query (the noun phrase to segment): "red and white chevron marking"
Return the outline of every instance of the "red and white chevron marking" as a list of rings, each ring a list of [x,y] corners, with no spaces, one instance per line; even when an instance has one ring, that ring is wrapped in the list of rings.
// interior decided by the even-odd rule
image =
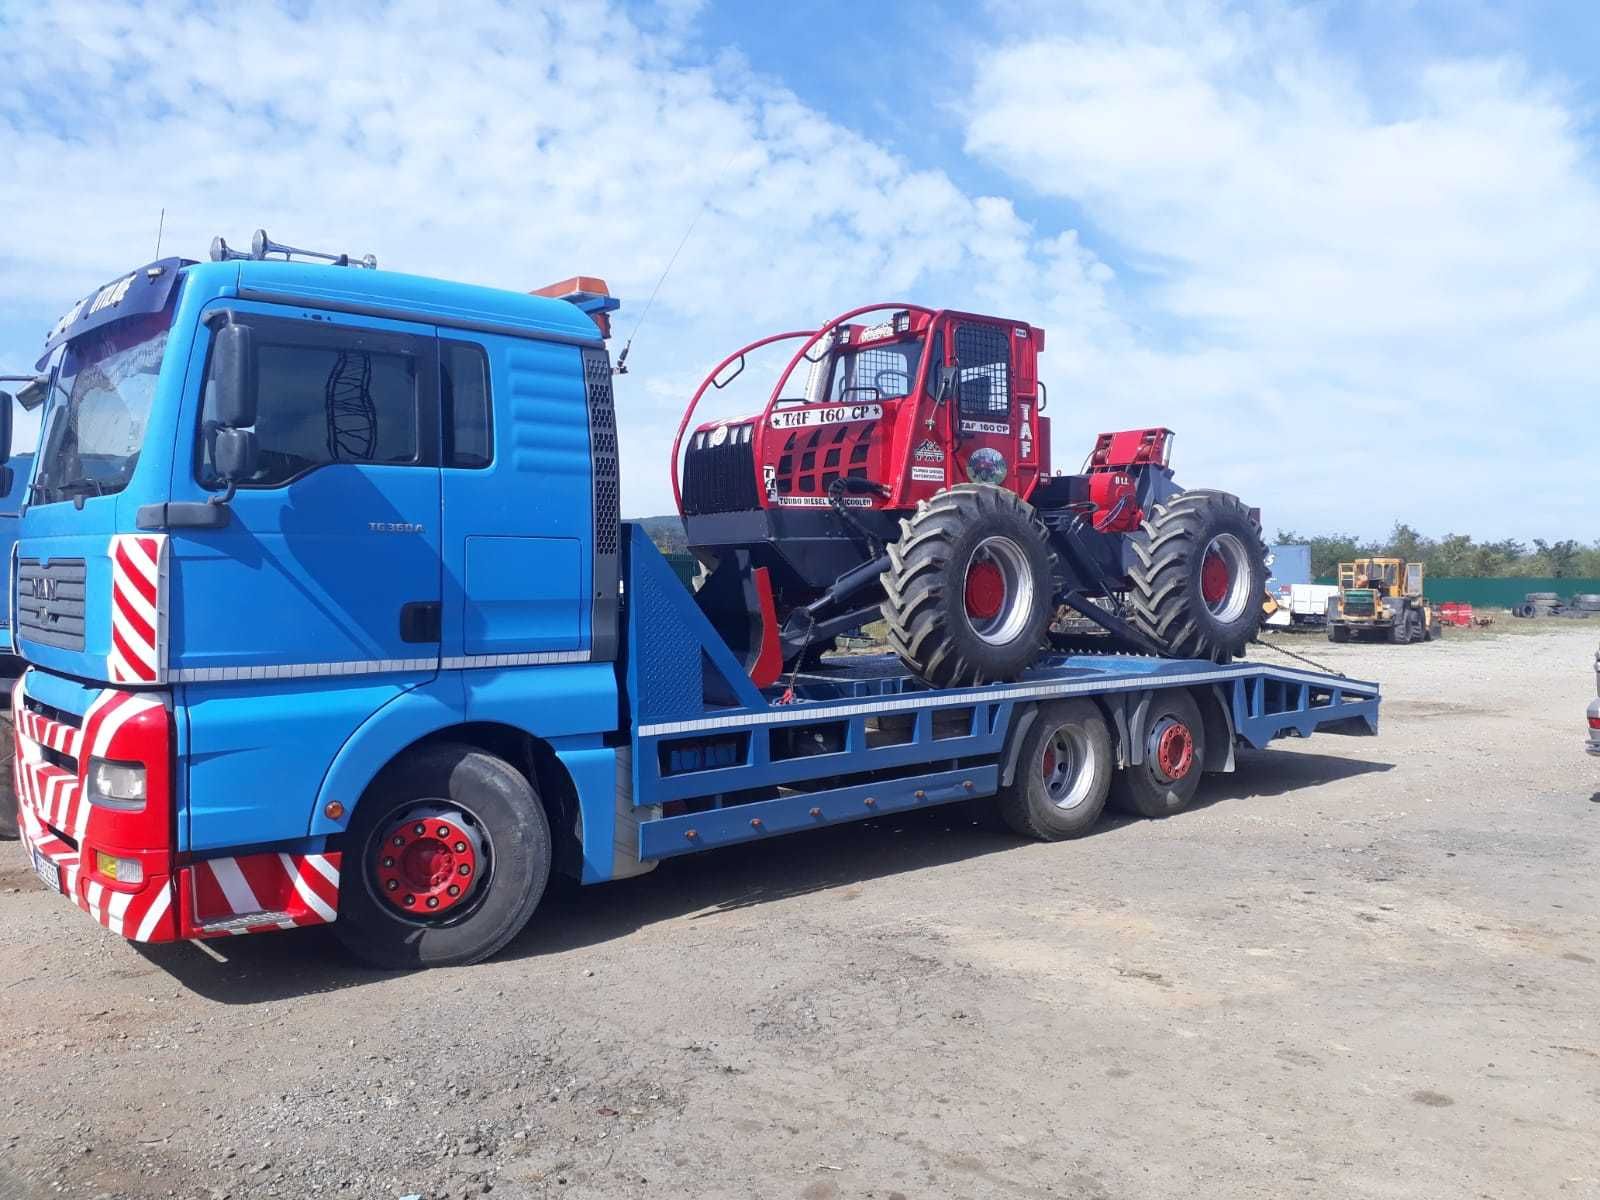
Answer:
[[[24,680],[19,682],[13,694],[16,743],[14,782],[20,807],[31,808],[43,825],[51,826],[81,843],[86,831],[91,807],[83,794],[82,773],[86,767],[82,751],[87,750],[87,757],[105,757],[112,740],[128,721],[139,714],[162,705],[157,697],[106,689],[99,694],[86,710],[81,730],[48,719],[27,709],[22,702]],[[44,760],[42,749],[46,747],[78,760],[79,775]]]
[[[334,922],[337,916],[341,856],[339,852],[299,855],[272,852],[204,860],[181,872],[189,887],[184,924],[185,936],[213,936],[263,932]],[[248,918],[259,913],[263,920],[253,923]]]
[[[20,829],[25,847],[37,850],[61,872],[62,892],[99,923],[117,935],[141,942],[174,940],[170,922],[165,922],[171,908],[172,888],[167,880],[138,892],[121,891],[92,880],[80,889],[80,855],[70,845],[40,823],[35,815],[25,806],[19,806],[21,817]]]
[[[112,566],[111,649],[107,657],[108,678],[115,683],[160,683],[165,664],[165,637],[161,581],[166,542],[165,534],[113,535],[109,549]]]
[[[151,879],[143,888],[128,889],[87,878],[78,848],[92,831],[93,807],[84,796],[83,775],[89,758],[112,756],[113,742],[132,719],[162,705],[156,697],[108,689],[97,694],[86,710],[81,729],[55,721],[30,710],[25,703],[27,674],[12,691],[15,750],[13,780],[17,798],[20,832],[30,853],[35,850],[59,871],[61,890],[98,922],[119,935],[142,941],[172,939],[176,930],[170,918],[172,891],[166,875]],[[77,762],[78,774],[44,759],[46,748]],[[125,744],[120,753],[134,757]]]

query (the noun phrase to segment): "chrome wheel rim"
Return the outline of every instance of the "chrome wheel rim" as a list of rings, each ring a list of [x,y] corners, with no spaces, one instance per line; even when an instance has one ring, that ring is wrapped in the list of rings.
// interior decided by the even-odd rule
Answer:
[[[1034,582],[1027,556],[1022,547],[1009,537],[994,535],[984,539],[974,548],[962,575],[964,608],[970,625],[979,638],[989,645],[1005,645],[1015,641],[1027,627],[1034,602]],[[978,582],[984,586],[983,604],[975,604],[975,586]],[[991,607],[987,601],[994,586],[1000,587],[999,600]]]
[[[1054,807],[1063,811],[1071,811],[1086,802],[1091,792],[1096,771],[1095,748],[1083,729],[1073,723],[1059,726],[1043,739],[1041,747],[1040,770],[1046,795]]]
[[[1220,622],[1229,623],[1244,615],[1251,601],[1251,581],[1252,575],[1250,557],[1242,539],[1232,533],[1221,533],[1208,540],[1199,560],[1201,597],[1208,611]]]

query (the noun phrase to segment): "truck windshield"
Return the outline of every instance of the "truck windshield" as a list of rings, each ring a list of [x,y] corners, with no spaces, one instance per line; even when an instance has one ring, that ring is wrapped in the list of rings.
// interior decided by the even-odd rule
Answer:
[[[131,477],[143,443],[170,322],[169,312],[130,318],[72,341],[67,347],[53,384],[35,479],[33,503],[50,503],[81,495],[104,495],[123,491]]]

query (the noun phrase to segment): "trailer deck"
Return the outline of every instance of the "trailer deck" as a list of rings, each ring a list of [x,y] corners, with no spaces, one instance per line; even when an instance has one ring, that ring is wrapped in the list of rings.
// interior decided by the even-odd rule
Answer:
[[[906,672],[891,654],[832,658],[822,670],[786,676],[773,688],[757,689],[640,529],[633,527],[628,539],[626,699],[632,711],[632,783],[640,860],[651,860],[892,812],[994,795],[1011,782],[1018,744],[1040,702],[1083,696],[1101,706],[1112,729],[1119,768],[1143,762],[1143,719],[1151,697],[1167,689],[1186,689],[1199,700],[1206,728],[1204,771],[1232,771],[1236,742],[1261,749],[1277,738],[1318,733],[1375,734],[1380,697],[1377,683],[1251,662],[1227,664],[1126,655],[1051,655],[1013,684],[934,690]]]

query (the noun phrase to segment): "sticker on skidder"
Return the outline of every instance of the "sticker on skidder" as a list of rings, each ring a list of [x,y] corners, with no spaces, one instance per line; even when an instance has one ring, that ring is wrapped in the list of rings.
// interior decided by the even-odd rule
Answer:
[[[943,468],[913,466],[911,473],[913,481],[943,483],[946,476]]]
[[[835,502],[828,497],[822,496],[798,496],[791,495],[777,497],[774,502],[781,507],[832,507]],[[866,508],[871,506],[871,499],[867,497],[841,497],[837,503],[848,508]]]
[[[930,439],[922,442],[913,452],[914,459],[919,462],[943,464],[945,460],[945,453],[939,445]]]
[[[1020,455],[1023,460],[1031,460],[1033,456],[1033,435],[1030,406],[1024,403],[1021,407],[1021,425],[1019,433]]]
[[[1006,422],[993,422],[966,420],[961,420],[961,431],[967,433],[1010,435],[1010,425]]]
[[[881,418],[884,413],[880,404],[857,404],[808,409],[786,410],[773,413],[770,426],[775,429],[794,429],[854,422]]]
[[[998,485],[1004,482],[1007,472],[1007,464],[1000,452],[991,447],[984,447],[977,450],[968,458],[968,477],[976,482]]]

